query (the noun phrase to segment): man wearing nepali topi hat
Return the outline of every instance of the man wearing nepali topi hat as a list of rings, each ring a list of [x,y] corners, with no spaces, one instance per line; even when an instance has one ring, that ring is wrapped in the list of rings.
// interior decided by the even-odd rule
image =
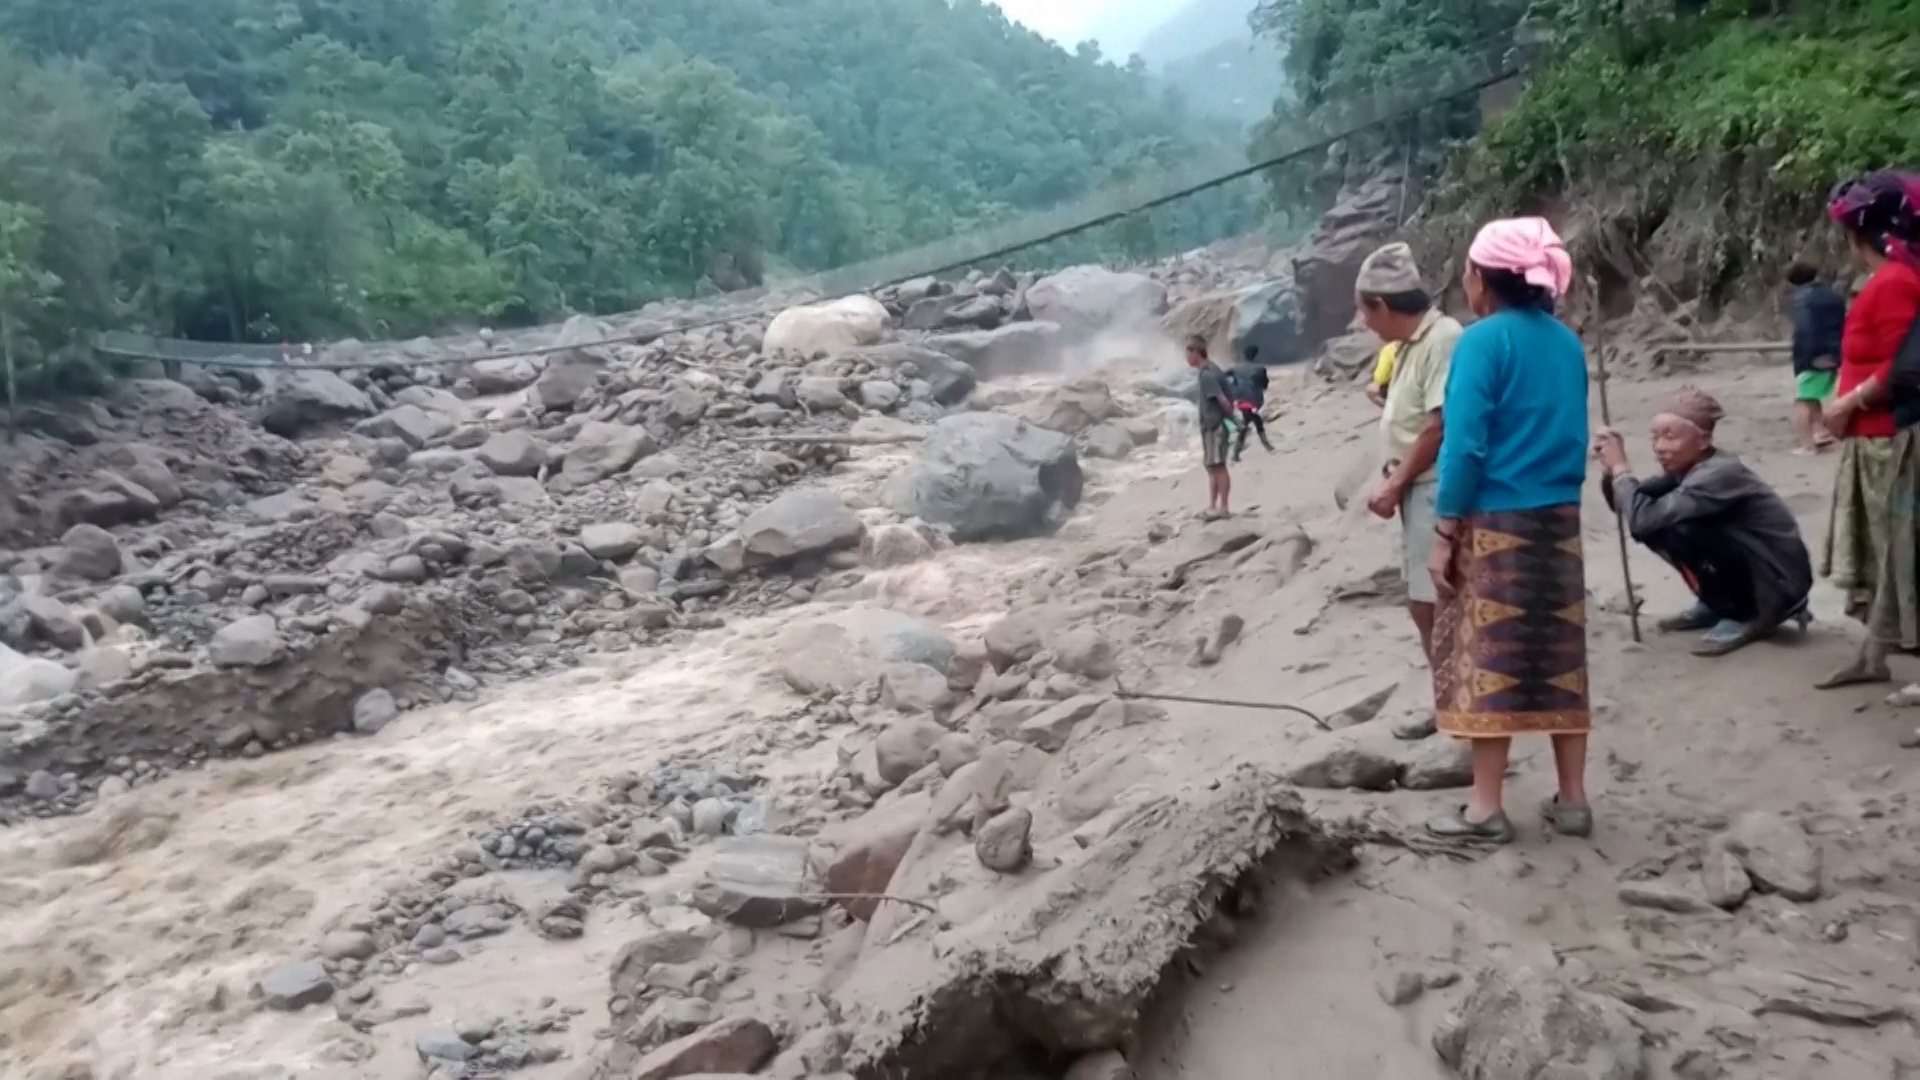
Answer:
[[[1401,518],[1403,574],[1408,590],[1410,610],[1429,661],[1432,655],[1436,592],[1426,565],[1436,524],[1434,501],[1437,477],[1435,469],[1441,442],[1441,407],[1454,346],[1463,330],[1461,324],[1438,310],[1424,283],[1410,246],[1395,242],[1376,250],[1363,262],[1356,283],[1356,304],[1361,321],[1383,341],[1398,347],[1385,394],[1381,426],[1385,462],[1380,483],[1368,501],[1369,510],[1382,519]],[[1435,731],[1430,714],[1396,730],[1405,739],[1425,738]]]

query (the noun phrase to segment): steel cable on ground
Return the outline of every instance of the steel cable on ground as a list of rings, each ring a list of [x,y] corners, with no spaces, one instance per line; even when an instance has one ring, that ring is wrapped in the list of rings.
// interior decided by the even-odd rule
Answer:
[[[1434,65],[1443,74],[1457,74],[1469,64],[1481,64],[1475,72],[1433,90],[1422,84],[1394,95],[1374,94],[1370,117],[1351,121],[1305,143],[1238,168],[1211,174],[1105,212],[1072,214],[1068,223],[1038,234],[1002,242],[987,240],[983,250],[971,250],[933,265],[917,264],[910,270],[898,269],[903,262],[932,251],[952,248],[959,237],[817,275],[814,280],[827,283],[869,267],[882,275],[855,286],[841,284],[815,295],[801,286],[784,291],[789,300],[685,321],[659,320],[633,332],[583,341],[425,358],[407,356],[311,361],[270,360],[231,355],[198,356],[160,350],[166,340],[119,332],[98,333],[91,344],[95,351],[126,359],[183,363],[230,370],[356,370],[401,369],[538,357],[575,349],[650,343],[665,337],[776,315],[804,295],[808,302],[826,302],[855,296],[925,277],[951,273],[1064,239],[1246,178],[1330,148],[1367,130],[1403,121],[1427,111],[1480,93],[1520,75],[1510,44],[1476,53],[1464,51]],[[1032,214],[979,235],[991,238],[1015,235],[1038,219],[1059,218],[1074,211],[1073,206]],[[222,343],[178,341],[176,349],[239,349]],[[1362,110],[1348,103],[1337,120]]]

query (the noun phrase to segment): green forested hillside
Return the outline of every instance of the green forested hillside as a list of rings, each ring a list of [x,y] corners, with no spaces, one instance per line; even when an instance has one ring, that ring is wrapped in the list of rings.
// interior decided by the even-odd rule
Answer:
[[[0,0],[0,309],[17,350],[45,352],[78,328],[136,325],[164,334],[226,339],[413,334],[460,321],[524,322],[580,310],[621,310],[705,284],[737,288],[770,267],[821,268],[933,238],[1023,209],[1043,207],[1190,155],[1213,137],[1137,74],[1055,47],[978,0],[44,0]]]

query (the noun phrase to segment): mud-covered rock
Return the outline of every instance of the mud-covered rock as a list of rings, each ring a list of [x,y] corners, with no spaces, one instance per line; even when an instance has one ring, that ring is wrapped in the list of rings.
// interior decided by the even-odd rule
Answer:
[[[1067,335],[1058,324],[1041,321],[1016,323],[991,330],[948,334],[927,339],[927,346],[967,365],[977,379],[984,380],[1057,369],[1064,361]]]
[[[807,842],[791,837],[758,835],[724,838],[716,843],[712,859],[693,892],[694,905],[710,917],[750,928],[773,928],[816,914],[825,906],[819,885],[810,879]]]
[[[577,350],[571,350],[555,356],[534,384],[534,394],[542,406],[550,411],[571,410],[597,383],[601,368],[599,363],[586,354]]]
[[[1300,748],[1300,761],[1288,774],[1288,780],[1300,787],[1331,790],[1350,789],[1382,791],[1392,788],[1400,777],[1401,765],[1388,750],[1339,732],[1318,735]]]
[[[1110,386],[1105,380],[1091,377],[1079,379],[1051,388],[1021,409],[1022,415],[1038,426],[1070,434],[1078,434],[1121,415],[1121,410],[1113,398]]]
[[[1553,1077],[1565,1080],[1643,1080],[1648,1075],[1642,1033],[1629,1009],[1614,999],[1578,990],[1551,976],[1529,969],[1485,968],[1477,976],[1468,998],[1436,1031],[1433,1044],[1443,1062],[1466,1080],[1499,1080],[1522,1077]]]
[[[748,565],[780,563],[803,556],[822,554],[858,544],[864,530],[860,521],[832,490],[822,487],[808,487],[788,491],[747,517],[740,527]]]
[[[715,1074],[751,1074],[767,1062],[778,1051],[778,1039],[764,1022],[750,1018],[728,1018],[660,1047],[644,1056],[633,1069],[630,1080],[665,1080]]]
[[[495,433],[475,453],[475,457],[496,476],[535,477],[548,462],[547,448],[524,429]]]
[[[927,382],[929,399],[939,405],[956,405],[965,401],[976,385],[975,371],[968,364],[938,350],[911,343],[893,343],[860,350],[847,358],[855,363],[865,363],[898,376],[909,374]]]
[[[330,1000],[335,990],[335,986],[323,965],[317,960],[308,960],[281,965],[268,973],[259,981],[256,988],[267,1007],[281,1011],[294,1011]]]
[[[561,472],[562,478],[576,486],[592,483],[626,471],[637,461],[659,449],[657,442],[645,428],[591,420],[582,427],[566,450]]]
[[[922,719],[903,719],[888,726],[875,740],[875,750],[880,776],[891,785],[898,785],[931,763],[935,746],[947,733],[946,729],[935,723]]]
[[[264,667],[278,662],[285,654],[286,646],[273,617],[265,613],[241,618],[228,624],[215,634],[209,645],[210,659],[219,667]]]
[[[370,417],[376,410],[369,396],[331,371],[314,369],[275,372],[267,379],[267,388],[262,401],[261,425],[268,431],[286,438],[296,438],[324,426]]]
[[[1788,899],[1805,902],[1817,899],[1821,893],[1822,861],[1819,848],[1798,821],[1784,814],[1752,810],[1736,819],[1723,839],[1725,846],[1737,857],[1755,885],[1764,890],[1777,892]]]
[[[1030,836],[1033,820],[1032,812],[1023,807],[1015,807],[993,817],[975,831],[974,839],[976,856],[983,866],[998,873],[1011,874],[1025,869],[1032,859]]]

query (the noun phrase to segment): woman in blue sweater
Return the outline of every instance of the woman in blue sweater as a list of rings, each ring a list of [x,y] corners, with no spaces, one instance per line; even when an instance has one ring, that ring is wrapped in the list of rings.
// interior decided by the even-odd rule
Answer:
[[[1435,635],[1434,679],[1439,732],[1472,741],[1473,784],[1467,805],[1439,816],[1427,826],[1437,836],[1505,844],[1516,835],[1501,801],[1512,736],[1544,734],[1552,737],[1560,792],[1542,808],[1550,824],[1564,835],[1589,836],[1593,825],[1584,784],[1589,715],[1580,503],[1588,444],[1587,373],[1582,342],[1552,311],[1571,280],[1571,261],[1548,222],[1531,218],[1494,222],[1483,229],[1471,248],[1463,282],[1468,302],[1479,319],[1458,338],[1444,394],[1436,499],[1437,525],[1429,566],[1442,600]]]

